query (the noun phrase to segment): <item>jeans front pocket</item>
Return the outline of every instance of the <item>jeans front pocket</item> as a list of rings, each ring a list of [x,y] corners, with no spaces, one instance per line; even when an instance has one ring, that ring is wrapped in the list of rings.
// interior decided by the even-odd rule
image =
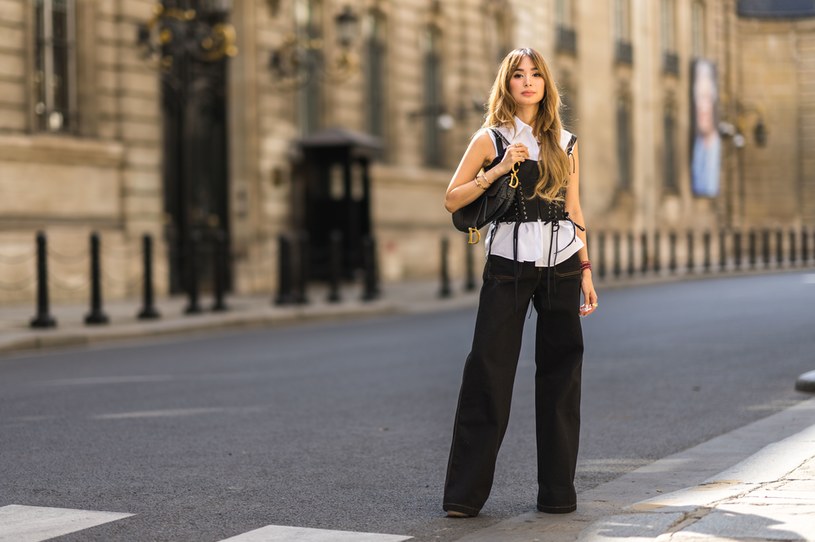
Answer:
[[[516,262],[500,256],[490,255],[488,259],[485,271],[485,280],[488,279],[495,280],[500,282],[505,281],[511,281],[515,280]]]
[[[555,266],[554,273],[555,276],[561,278],[573,278],[581,276],[582,271],[580,267],[580,261],[578,255],[576,254],[566,260]]]

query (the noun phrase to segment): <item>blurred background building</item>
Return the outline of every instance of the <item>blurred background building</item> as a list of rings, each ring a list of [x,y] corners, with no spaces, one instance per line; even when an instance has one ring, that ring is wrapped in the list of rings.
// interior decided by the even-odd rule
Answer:
[[[531,45],[547,57],[563,94],[565,126],[580,137],[582,202],[590,231],[652,232],[670,228],[718,230],[751,227],[798,227],[815,223],[815,156],[805,150],[815,148],[815,2],[805,0],[201,0],[0,0],[0,297],[0,303],[33,299],[32,262],[34,231],[48,232],[56,300],[85,296],[88,233],[98,230],[102,237],[107,297],[138,295],[142,234],[151,233],[157,242],[156,282],[163,293],[183,290],[190,240],[225,232],[229,250],[228,275],[233,292],[270,292],[276,287],[278,234],[305,231],[310,236],[312,276],[320,278],[332,230],[342,232],[348,277],[361,265],[361,241],[367,234],[376,237],[380,275],[387,281],[433,276],[438,272],[438,239],[456,234],[442,205],[444,191],[464,149],[483,120],[483,107],[500,58],[512,48]]]

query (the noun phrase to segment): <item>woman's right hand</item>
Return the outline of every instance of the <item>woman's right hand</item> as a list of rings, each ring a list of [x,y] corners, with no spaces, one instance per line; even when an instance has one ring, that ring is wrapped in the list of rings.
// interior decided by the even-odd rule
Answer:
[[[511,171],[515,163],[524,161],[529,158],[529,151],[525,144],[519,143],[514,143],[506,148],[504,156],[502,160],[497,167],[502,175]]]

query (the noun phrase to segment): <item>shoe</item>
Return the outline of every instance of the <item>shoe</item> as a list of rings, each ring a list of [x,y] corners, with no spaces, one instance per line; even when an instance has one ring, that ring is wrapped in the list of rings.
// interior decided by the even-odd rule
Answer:
[[[472,515],[462,512],[453,510],[449,510],[448,512],[447,510],[447,517],[450,518],[469,518],[473,517]]]
[[[578,506],[576,504],[556,506],[548,506],[537,504],[537,508],[540,512],[552,514],[562,514],[574,512]]]

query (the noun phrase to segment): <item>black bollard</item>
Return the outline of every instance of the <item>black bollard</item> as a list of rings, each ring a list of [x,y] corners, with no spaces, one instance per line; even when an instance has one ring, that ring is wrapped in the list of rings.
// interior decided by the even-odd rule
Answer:
[[[676,232],[669,232],[669,270],[671,274],[676,273],[677,269],[677,236]]]
[[[776,266],[779,268],[783,267],[783,231],[780,229],[776,231]]]
[[[613,234],[613,272],[615,279],[619,279],[621,274],[621,237],[619,232],[615,231]]]
[[[687,244],[686,248],[687,256],[687,273],[695,273],[695,265],[694,242],[694,233],[691,229],[687,233]]]
[[[655,274],[659,274],[661,270],[661,237],[660,232],[655,232],[654,237],[653,265],[653,270]]]
[[[228,306],[225,302],[226,278],[226,268],[228,256],[226,252],[226,235],[221,229],[214,231],[213,238],[213,250],[214,296],[214,302],[211,310],[215,312],[224,312],[228,310]]]
[[[336,303],[341,301],[340,290],[340,283],[342,270],[343,240],[342,232],[338,230],[333,230],[330,235],[329,260],[329,278],[328,285],[329,287],[327,299],[328,303]]]
[[[184,311],[185,314],[191,315],[203,313],[199,301],[199,284],[198,261],[198,248],[201,237],[199,232],[195,230],[190,233],[186,250],[187,264],[187,284],[188,304]]]
[[[711,259],[711,251],[712,237],[710,231],[705,231],[703,234],[704,256],[703,269],[705,273],[710,273],[712,264]]]
[[[297,249],[296,254],[297,268],[296,281],[295,300],[297,304],[308,304],[309,300],[307,294],[307,289],[310,272],[309,268],[310,256],[310,240],[308,232],[302,231],[297,237]]]
[[[647,274],[648,268],[648,237],[646,233],[642,233],[640,237],[641,257],[641,274]]]
[[[34,318],[30,322],[30,327],[35,328],[47,328],[56,327],[57,321],[50,313],[48,281],[47,264],[47,240],[44,232],[40,231],[36,234],[37,270],[37,312]]]
[[[734,267],[736,271],[741,270],[742,254],[742,235],[741,231],[734,232],[734,242],[733,246],[734,256]]]
[[[90,311],[86,316],[84,320],[86,325],[101,325],[109,323],[109,319],[102,309],[101,267],[100,262],[100,240],[98,234],[95,232],[90,235],[90,251],[91,255],[90,262],[91,296],[90,305]]]
[[[806,248],[805,252],[802,256],[802,261],[805,265],[810,265],[815,259],[815,229],[811,233],[808,229],[804,228],[801,235],[802,237],[802,251],[804,246]]]
[[[720,271],[724,271],[726,267],[727,258],[726,249],[726,232],[723,230],[719,230],[719,267]]]
[[[363,255],[364,281],[362,299],[364,301],[370,301],[379,298],[378,278],[376,262],[376,249],[375,240],[370,236],[365,236],[362,241]]]
[[[598,275],[601,280],[605,278],[606,274],[606,254],[605,256],[606,248],[606,233],[601,231],[598,235],[599,254],[598,271]]]
[[[152,237],[148,234],[144,234],[142,239],[143,249],[143,306],[141,310],[138,314],[138,319],[156,319],[161,317],[154,305],[153,270],[153,250]]]
[[[795,267],[797,266],[797,238],[795,229],[789,229],[789,260],[790,266]]]
[[[755,230],[750,230],[749,235],[749,265],[750,269],[755,269],[756,265],[757,253],[757,236]]]
[[[635,269],[635,256],[634,235],[632,231],[627,234],[628,253],[627,272],[628,276],[631,277],[634,275]]]
[[[440,272],[441,284],[439,294],[439,298],[447,298],[451,297],[452,293],[450,282],[448,259],[449,255],[449,240],[446,236],[441,239],[441,249]]]
[[[278,238],[278,292],[274,304],[279,306],[292,304],[296,301],[293,289],[293,265],[292,242],[290,238],[285,234],[280,234]]]
[[[770,264],[770,231],[765,228],[762,232],[762,257],[763,263],[765,268],[769,268]]]
[[[472,291],[476,289],[475,277],[474,262],[473,247],[468,241],[464,248],[465,252],[465,274],[466,274],[464,287],[465,291]]]

